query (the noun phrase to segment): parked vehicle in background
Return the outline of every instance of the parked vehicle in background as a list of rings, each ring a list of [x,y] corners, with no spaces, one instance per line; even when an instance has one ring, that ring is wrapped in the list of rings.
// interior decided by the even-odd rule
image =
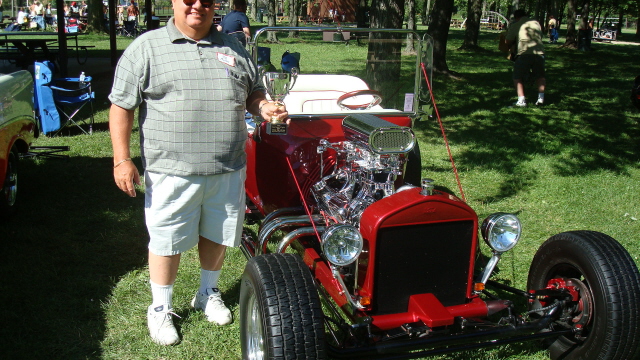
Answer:
[[[240,247],[248,260],[241,282],[239,305],[242,359],[409,359],[525,341],[544,340],[552,359],[584,359],[617,360],[638,359],[640,348],[640,273],[626,249],[610,236],[589,230],[568,231],[553,235],[539,247],[530,266],[526,290],[495,279],[501,256],[516,246],[523,231],[517,215],[498,211],[482,220],[464,199],[422,177],[421,157],[413,126],[429,96],[427,85],[431,41],[407,30],[332,28],[267,28],[258,30],[253,38],[257,63],[271,68],[282,53],[299,53],[299,71],[265,74],[267,89],[286,104],[291,118],[290,125],[261,121],[249,122],[246,192],[248,221],[261,224],[255,235],[246,230]],[[297,37],[257,47],[262,35],[272,31],[297,33]],[[347,52],[361,56],[362,61],[341,61],[340,55]],[[479,234],[485,240],[489,256],[481,257]],[[337,46],[311,46],[307,44],[337,41]],[[305,62],[305,57],[322,57],[328,61]],[[414,35],[410,45],[407,35]]]
[[[28,71],[23,70],[8,74],[0,74],[0,218],[13,214],[19,201],[19,162],[20,154],[27,153],[33,141],[38,135],[38,129],[33,106],[33,77]]]

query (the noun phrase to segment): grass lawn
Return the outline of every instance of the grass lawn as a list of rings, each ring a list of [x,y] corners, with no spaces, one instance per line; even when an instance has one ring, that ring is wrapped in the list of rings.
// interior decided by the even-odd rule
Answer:
[[[555,45],[546,45],[547,90],[545,107],[508,108],[516,100],[511,78],[511,63],[499,52],[496,32],[482,32],[480,44],[486,52],[458,52],[464,33],[460,30],[450,31],[448,66],[461,75],[459,79],[435,76],[434,92],[468,202],[482,218],[495,211],[516,212],[525,226],[521,243],[503,257],[497,277],[524,289],[529,265],[538,245],[554,234],[569,230],[586,229],[604,232],[619,240],[640,264],[640,113],[630,105],[629,94],[633,80],[639,73],[640,46],[593,43],[591,52],[571,51]],[[188,305],[200,281],[196,251],[184,253],[173,300],[182,342],[174,347],[157,346],[148,339],[145,312],[151,299],[146,261],[147,236],[143,216],[143,193],[129,199],[113,184],[111,150],[107,124],[110,78],[103,76],[97,80],[97,129],[91,137],[66,130],[57,138],[40,137],[34,145],[70,145],[69,159],[25,159],[20,163],[22,198],[18,215],[0,225],[0,237],[4,243],[0,290],[4,324],[0,331],[0,344],[4,358],[117,359],[240,359],[238,320],[226,327],[211,326],[200,312],[193,312]],[[435,179],[438,185],[459,193],[436,120],[423,119],[416,126],[422,152],[423,175]],[[534,343],[505,346],[463,354],[435,357],[439,359],[545,359],[547,355]],[[237,317],[240,278],[246,261],[238,249],[230,249],[220,284],[225,301]],[[90,56],[108,57],[108,38],[92,34],[86,39],[97,46]],[[140,166],[136,129],[133,139],[134,161]],[[535,89],[529,85],[526,89],[529,103],[535,102]],[[620,40],[632,41],[632,32],[624,33]],[[123,49],[130,40],[120,39],[117,48]]]

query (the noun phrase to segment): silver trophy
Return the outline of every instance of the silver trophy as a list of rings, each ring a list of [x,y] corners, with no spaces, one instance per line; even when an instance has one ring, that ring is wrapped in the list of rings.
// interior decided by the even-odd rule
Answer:
[[[283,100],[295,84],[298,73],[298,71],[296,67],[292,68],[290,73],[270,72],[266,72],[263,67],[261,70],[261,77],[265,86],[266,91],[278,106],[284,106]],[[273,116],[267,124],[266,128],[267,134],[274,135],[287,135],[287,124]]]

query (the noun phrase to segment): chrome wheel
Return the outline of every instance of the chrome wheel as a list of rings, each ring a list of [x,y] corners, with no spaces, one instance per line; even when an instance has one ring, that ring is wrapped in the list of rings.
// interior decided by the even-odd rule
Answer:
[[[262,318],[256,297],[254,291],[250,296],[248,303],[247,324],[246,330],[247,338],[247,360],[262,360],[264,357],[264,344],[263,331]]]
[[[258,256],[249,259],[242,278],[239,303],[240,319],[240,338],[243,360],[293,360],[306,359],[323,360],[327,358],[325,347],[323,314],[320,302],[312,275],[305,263],[297,255],[276,253]]]

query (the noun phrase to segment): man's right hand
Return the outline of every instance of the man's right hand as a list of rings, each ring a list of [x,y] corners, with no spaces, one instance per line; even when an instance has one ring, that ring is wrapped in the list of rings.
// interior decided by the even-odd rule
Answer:
[[[137,168],[134,163],[130,160],[121,163],[114,168],[114,179],[118,187],[124,192],[131,197],[136,197],[135,185],[141,185],[140,176]]]

